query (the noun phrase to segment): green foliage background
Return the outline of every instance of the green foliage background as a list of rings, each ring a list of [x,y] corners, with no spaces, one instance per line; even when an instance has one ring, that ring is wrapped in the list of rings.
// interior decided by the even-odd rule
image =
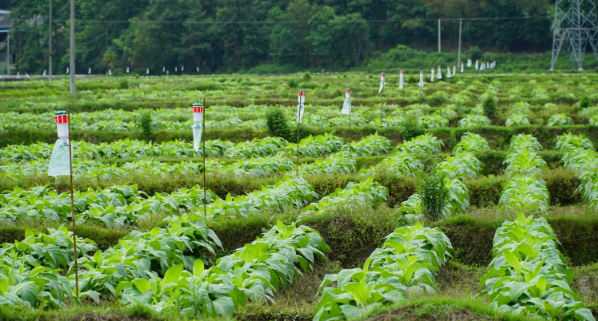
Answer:
[[[76,0],[77,73],[86,73],[89,66],[93,73],[106,73],[111,68],[116,76],[129,66],[133,73],[145,74],[146,68],[150,68],[150,74],[161,74],[164,66],[172,75],[175,67],[185,66],[184,73],[210,73],[250,72],[259,74],[293,72],[308,68],[314,71],[356,68],[386,68],[409,61],[419,69],[424,62],[436,65],[453,64],[456,54],[438,54],[426,59],[420,50],[437,50],[437,18],[522,17],[542,17],[528,20],[499,19],[465,21],[463,28],[464,49],[467,57],[475,59],[497,59],[486,52],[544,52],[550,49],[552,37],[550,29],[553,8],[550,0],[499,1],[481,2],[473,0],[268,0],[264,1],[216,0]],[[47,0],[3,0],[1,4],[12,11],[11,17],[15,20],[11,34],[11,45],[18,71],[41,74],[47,68],[48,22],[49,4]],[[68,64],[69,0],[53,0],[54,56],[55,73],[64,73]],[[458,21],[444,21],[442,25],[443,50],[455,52],[458,36]]]

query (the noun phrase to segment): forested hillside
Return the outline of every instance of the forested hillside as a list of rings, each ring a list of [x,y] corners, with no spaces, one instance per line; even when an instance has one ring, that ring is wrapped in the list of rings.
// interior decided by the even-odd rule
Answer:
[[[267,62],[288,66],[334,70],[362,67],[365,60],[378,56],[399,44],[418,49],[437,50],[437,19],[462,18],[501,18],[491,19],[465,20],[463,24],[463,47],[478,46],[482,51],[505,52],[542,52],[548,50],[551,44],[550,17],[553,11],[551,0],[291,0],[88,0],[77,0],[77,24],[76,28],[77,52],[77,72],[85,73],[90,66],[94,74],[130,67],[132,71],[144,71],[149,67],[152,74],[160,73],[164,67],[173,72],[175,66],[183,66],[186,73],[196,73],[199,66],[201,73],[243,71]],[[10,6],[15,23],[11,36],[11,51],[16,54],[17,69],[22,72],[39,73],[48,67],[48,0],[13,0]],[[69,0],[54,0],[54,65],[57,73],[64,73],[68,62]],[[457,46],[459,21],[442,21],[442,51],[455,51]]]

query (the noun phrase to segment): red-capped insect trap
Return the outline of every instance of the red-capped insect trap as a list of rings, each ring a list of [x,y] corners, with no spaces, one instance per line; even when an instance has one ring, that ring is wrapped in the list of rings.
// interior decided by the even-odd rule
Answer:
[[[204,119],[204,105],[198,102],[192,105],[193,111],[193,126],[192,124],[193,134],[194,150],[197,152],[199,149],[202,137],[203,127],[202,123]]]

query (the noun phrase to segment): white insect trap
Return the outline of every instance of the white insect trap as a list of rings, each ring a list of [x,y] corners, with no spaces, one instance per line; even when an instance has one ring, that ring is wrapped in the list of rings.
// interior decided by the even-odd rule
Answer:
[[[431,77],[430,81],[433,82],[434,82],[435,68],[431,68]]]
[[[203,128],[202,124],[204,116],[204,106],[198,102],[192,105],[193,111],[193,123],[192,127],[193,131],[193,135],[194,151],[198,152],[201,143]]]
[[[404,72],[402,71],[400,71],[399,88],[402,89],[404,88]]]
[[[437,73],[437,78],[438,80],[442,79],[442,71],[440,66],[438,66],[437,69],[438,70]]]
[[[451,66],[447,66],[447,78],[452,78],[450,67]]]
[[[59,139],[56,142],[52,152],[49,164],[48,176],[66,176],[70,175],[70,165],[69,154],[72,153],[72,147],[69,141],[69,115],[64,111],[62,110],[55,113],[55,118],[57,126],[57,131]],[[69,152],[70,145],[71,151]]]
[[[380,94],[383,89],[385,85],[385,74],[383,73],[381,73],[381,78],[380,83],[379,92]]]
[[[345,90],[345,99],[343,105],[342,111],[341,113],[346,115],[350,115],[351,113],[351,105],[350,94],[350,90],[351,89],[347,88]]]
[[[305,91],[303,90],[299,90],[298,94],[298,98],[297,117],[297,121],[300,125],[302,122],[302,118],[304,114],[305,104]]]
[[[418,85],[420,87],[424,87],[424,72],[422,71],[420,71],[420,77]]]

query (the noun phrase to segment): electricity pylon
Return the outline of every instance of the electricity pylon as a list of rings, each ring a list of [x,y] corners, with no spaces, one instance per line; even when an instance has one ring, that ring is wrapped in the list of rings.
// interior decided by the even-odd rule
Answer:
[[[595,4],[593,0],[556,0],[555,7],[555,17],[553,27],[553,44],[551,66],[550,71],[554,69],[559,53],[564,43],[568,40],[568,52],[569,50],[572,69],[577,68],[578,71],[583,71],[583,62],[588,41],[597,60],[598,60],[598,23]]]

